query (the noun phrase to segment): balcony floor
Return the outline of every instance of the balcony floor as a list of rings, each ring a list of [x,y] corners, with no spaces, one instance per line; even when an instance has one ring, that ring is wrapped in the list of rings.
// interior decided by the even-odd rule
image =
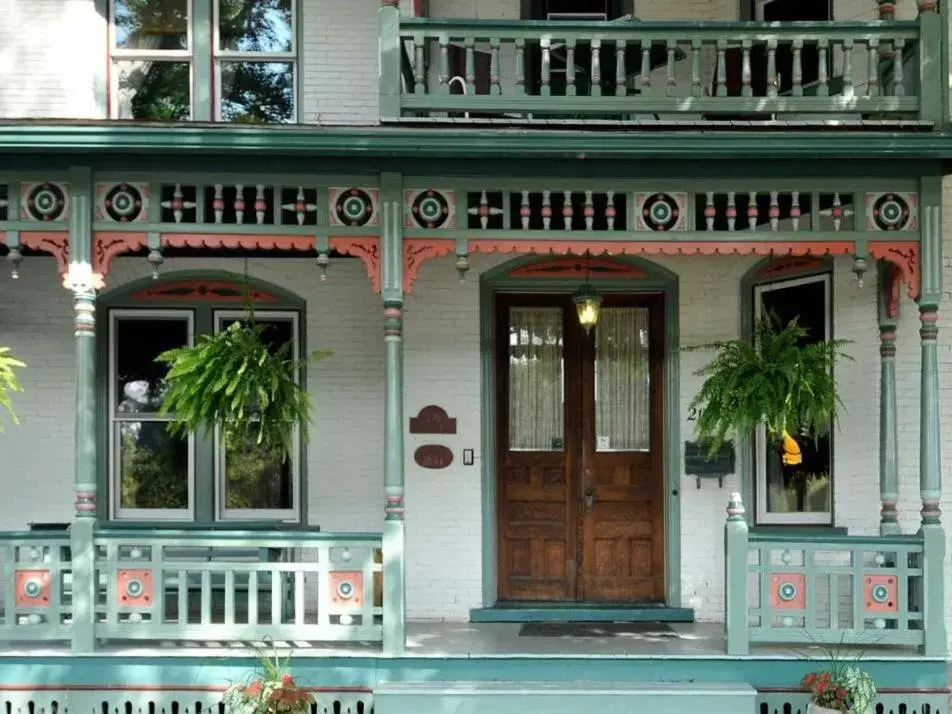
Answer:
[[[523,625],[515,623],[473,623],[418,621],[407,623],[407,651],[401,657],[423,659],[485,659],[523,657],[538,659],[757,659],[801,659],[812,656],[822,658],[827,656],[805,637],[803,645],[752,646],[748,657],[729,657],[725,654],[723,625],[719,623],[668,623],[662,626],[647,625],[638,632],[621,632],[598,636],[520,635]],[[261,642],[238,643],[161,641],[109,642],[100,646],[99,655],[114,657],[240,657],[252,655],[255,648],[269,647],[269,643]],[[322,644],[287,642],[274,642],[275,647],[293,649],[295,657],[382,658],[380,643],[346,642]],[[0,657],[70,656],[69,644],[0,642]],[[873,644],[863,646],[865,659],[892,660],[920,659],[914,647],[878,647]]]

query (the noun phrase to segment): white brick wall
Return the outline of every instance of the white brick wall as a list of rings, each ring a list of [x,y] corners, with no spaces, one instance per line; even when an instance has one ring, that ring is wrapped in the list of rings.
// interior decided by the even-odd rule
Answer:
[[[500,257],[476,255],[468,281],[460,285],[451,257],[427,263],[406,303],[406,419],[430,402],[442,405],[458,420],[458,435],[440,438],[458,457],[448,469],[427,472],[413,464],[412,452],[426,437],[406,435],[408,613],[411,618],[466,619],[469,608],[481,606],[481,477],[480,386],[478,273],[500,262]],[[310,519],[331,531],[380,530],[382,518],[383,346],[379,300],[369,287],[362,265],[353,260],[335,260],[327,282],[317,281],[311,260],[253,260],[249,264],[251,274],[281,285],[308,299],[307,332],[310,347],[334,349],[336,354],[309,372],[309,386],[315,398],[315,423],[308,455]],[[25,260],[22,278],[15,283],[0,270],[0,343],[13,347],[30,366],[23,372],[25,391],[16,401],[24,423],[0,436],[0,474],[6,490],[0,504],[0,529],[22,528],[29,520],[69,520],[72,514],[73,358],[70,297],[58,286],[51,258]],[[836,260],[834,283],[836,336],[854,341],[849,350],[856,360],[837,373],[847,411],[836,437],[836,520],[853,533],[876,533],[878,521],[878,343],[873,282],[859,290],[848,258]],[[701,620],[717,620],[723,609],[723,556],[721,536],[727,495],[739,486],[737,477],[726,479],[723,490],[709,482],[696,489],[693,477],[681,477],[682,605],[693,607]],[[681,345],[737,336],[740,328],[739,280],[756,258],[682,256],[657,261],[680,276]],[[918,524],[918,434],[919,346],[915,305],[904,296],[899,329],[897,367],[900,436],[901,518],[907,532]],[[703,353],[681,354],[681,435],[669,435],[680,442],[692,434],[685,409],[699,383],[693,373],[704,361]],[[116,260],[111,277],[112,286],[148,273],[144,259]],[[940,333],[943,396],[952,393],[952,359],[945,327]],[[170,261],[165,270],[208,267],[242,272],[239,261]],[[947,478],[943,510],[952,518],[952,482]],[[461,450],[475,449],[476,466],[462,466]],[[943,409],[945,434],[952,433],[952,409]],[[952,448],[943,440],[945,465],[952,464]],[[945,198],[952,205],[952,187]]]
[[[96,13],[93,0],[0,0],[0,118],[20,117],[39,118],[100,118],[97,100],[104,88],[95,85],[97,64],[103,63],[106,44],[105,23]]]

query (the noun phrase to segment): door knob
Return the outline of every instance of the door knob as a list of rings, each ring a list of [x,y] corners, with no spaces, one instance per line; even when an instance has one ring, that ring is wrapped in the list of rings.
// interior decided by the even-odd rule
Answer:
[[[595,493],[593,488],[589,487],[584,490],[584,495],[586,506],[589,509],[593,508],[595,499]]]

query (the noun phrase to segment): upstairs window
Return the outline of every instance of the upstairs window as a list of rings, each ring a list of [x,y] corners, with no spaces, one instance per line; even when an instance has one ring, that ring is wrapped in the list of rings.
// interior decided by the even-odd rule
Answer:
[[[297,116],[297,0],[110,0],[110,117],[146,121],[218,121],[257,124],[295,123]]]

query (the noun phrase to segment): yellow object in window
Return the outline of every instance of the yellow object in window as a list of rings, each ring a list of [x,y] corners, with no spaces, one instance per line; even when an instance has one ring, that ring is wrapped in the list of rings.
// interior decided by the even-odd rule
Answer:
[[[783,453],[782,460],[784,465],[795,465],[802,463],[802,456],[800,446],[785,429],[783,432]]]

